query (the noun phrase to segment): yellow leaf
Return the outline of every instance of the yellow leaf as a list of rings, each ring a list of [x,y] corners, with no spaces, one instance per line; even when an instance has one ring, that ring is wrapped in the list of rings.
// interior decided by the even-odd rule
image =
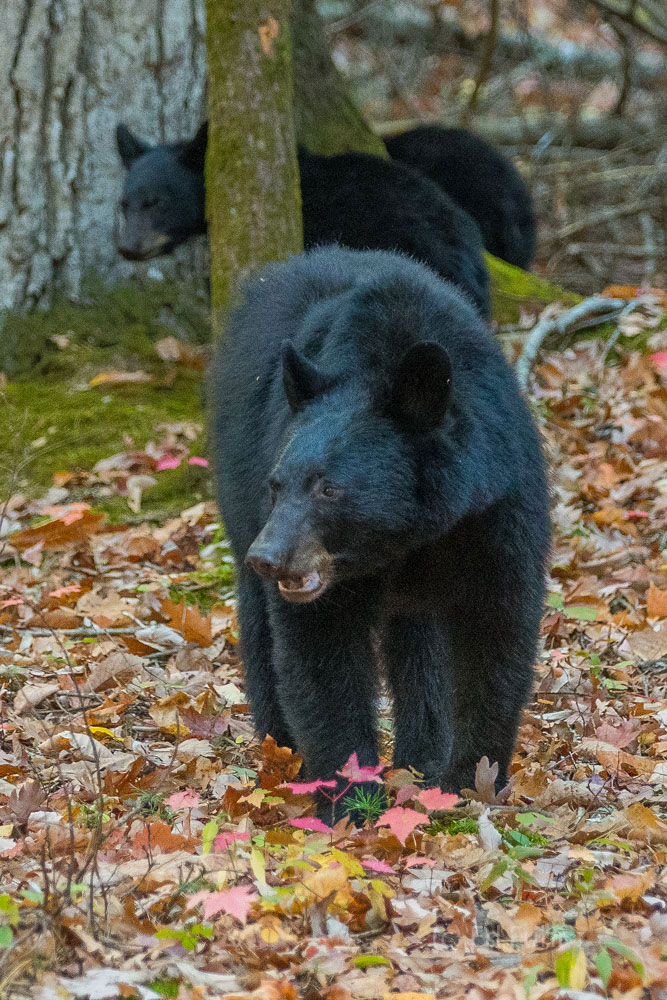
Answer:
[[[256,847],[254,847],[251,852],[250,862],[253,873],[258,883],[265,885],[266,883],[266,875],[265,860],[261,851]]]
[[[117,371],[113,370],[100,373],[88,382],[90,387],[115,385],[145,383],[154,381],[153,376],[143,371],[130,372],[126,371]]]
[[[342,864],[350,876],[361,878],[365,878],[365,872],[363,867],[357,858],[334,847],[330,850],[334,859]]]
[[[576,959],[570,968],[569,987],[575,990],[582,990],[585,988],[587,979],[587,964],[586,955],[583,949],[578,951]]]
[[[104,737],[115,740],[120,739],[112,731],[107,728],[98,726],[90,726],[90,730],[92,734],[99,738]]]

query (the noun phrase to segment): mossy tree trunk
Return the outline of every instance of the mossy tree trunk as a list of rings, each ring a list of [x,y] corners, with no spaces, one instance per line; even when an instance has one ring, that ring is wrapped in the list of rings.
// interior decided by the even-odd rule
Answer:
[[[302,230],[299,180],[294,126],[289,13],[289,0],[239,0],[233,3],[207,0],[207,42],[209,77],[209,134],[206,173],[207,209],[211,255],[211,286],[214,336],[221,334],[227,309],[233,304],[237,284],[258,266],[302,249]]]
[[[295,105],[294,118],[298,142],[313,152],[328,155],[353,150],[387,156],[384,144],[370,129],[348,95],[346,87],[331,58],[324,25],[313,0],[292,0],[292,26]]]

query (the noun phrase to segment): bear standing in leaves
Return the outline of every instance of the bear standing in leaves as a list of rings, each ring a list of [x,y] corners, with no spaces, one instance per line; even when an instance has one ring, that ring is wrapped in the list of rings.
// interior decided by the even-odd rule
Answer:
[[[536,247],[536,222],[530,191],[511,161],[483,139],[466,130],[433,126],[421,126],[386,140],[385,145],[391,157],[417,169],[441,187],[451,198],[474,218],[480,228],[486,249],[491,253],[518,267],[528,268],[533,261]]]
[[[354,750],[363,766],[377,764],[376,701],[381,668],[393,695],[395,718],[394,767],[412,767],[450,792],[473,786],[476,764],[483,755],[499,763],[498,787],[505,782],[522,706],[529,691],[544,594],[543,578],[549,545],[548,492],[538,434],[501,350],[467,299],[425,267],[395,254],[324,248],[267,268],[246,289],[244,302],[232,317],[212,369],[213,443],[220,507],[238,568],[238,610],[247,689],[258,732],[301,752],[309,778],[332,778]]]
[[[490,314],[489,278],[482,254],[483,246],[481,232],[473,219],[434,183],[408,166],[367,154],[347,153],[334,156],[315,155],[301,149],[299,155],[305,248],[336,242],[355,249],[394,249],[420,260],[467,293],[485,318]],[[121,220],[117,242],[119,252],[130,259],[147,259],[171,252],[179,244],[205,231],[204,159],[206,144],[206,125],[202,126],[192,141],[151,147],[137,138],[123,125],[117,126],[117,145],[127,171],[121,204]]]

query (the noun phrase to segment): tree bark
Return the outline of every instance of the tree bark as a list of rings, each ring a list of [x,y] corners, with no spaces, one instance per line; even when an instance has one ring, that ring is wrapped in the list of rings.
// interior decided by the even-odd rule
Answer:
[[[0,40],[0,312],[48,304],[53,288],[60,287],[67,296],[78,297],[85,274],[94,269],[111,281],[128,277],[139,268],[122,261],[113,247],[114,210],[122,185],[122,167],[115,148],[114,127],[122,119],[149,141],[171,141],[191,134],[204,115],[205,31],[203,0],[7,0],[3,0]],[[202,243],[179,252],[174,259],[139,267],[158,276],[202,274]]]
[[[206,175],[207,211],[211,252],[211,287],[214,336],[221,334],[226,311],[233,302],[237,284],[252,270],[268,261],[281,259],[302,248],[300,192],[293,113],[292,59],[289,20],[289,0],[245,0],[221,5],[218,0],[207,0],[209,89],[209,125]]]

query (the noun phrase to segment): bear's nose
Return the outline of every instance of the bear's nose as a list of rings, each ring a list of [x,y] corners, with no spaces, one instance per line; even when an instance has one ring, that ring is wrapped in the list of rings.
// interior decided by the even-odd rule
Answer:
[[[252,550],[245,559],[246,564],[260,576],[265,579],[277,579],[280,574],[280,564],[270,558],[265,554],[252,554]]]

